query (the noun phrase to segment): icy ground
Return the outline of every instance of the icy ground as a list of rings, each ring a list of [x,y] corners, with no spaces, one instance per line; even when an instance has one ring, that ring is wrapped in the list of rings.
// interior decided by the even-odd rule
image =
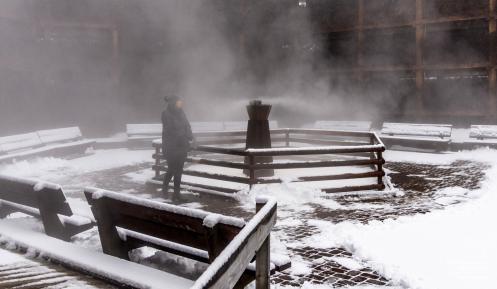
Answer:
[[[180,205],[249,218],[253,213],[255,196],[259,194],[274,195],[279,201],[279,217],[272,244],[274,253],[288,253],[292,259],[292,268],[273,277],[274,288],[356,288],[411,288],[438,289],[497,288],[497,282],[494,278],[497,273],[497,234],[492,226],[497,214],[497,151],[480,149],[456,153],[436,154],[390,151],[385,153],[390,178],[396,188],[395,192],[352,195],[348,194],[326,195],[311,186],[286,182],[280,185],[260,186],[251,191],[239,194],[236,199],[219,198],[185,192]],[[69,160],[46,158],[20,162],[0,167],[0,173],[37,178],[62,184],[72,207],[82,214],[90,214],[82,196],[82,187],[95,186],[170,203],[167,197],[155,189],[145,186],[145,181],[154,174],[150,169],[152,151],[130,151],[123,149],[110,150],[97,150],[93,154]],[[94,230],[78,235],[74,242],[86,247],[99,249],[98,233]],[[169,257],[145,250],[137,259],[154,267],[158,263],[171,262]],[[197,268],[186,262],[181,264],[194,278]],[[2,261],[5,251],[0,251]]]

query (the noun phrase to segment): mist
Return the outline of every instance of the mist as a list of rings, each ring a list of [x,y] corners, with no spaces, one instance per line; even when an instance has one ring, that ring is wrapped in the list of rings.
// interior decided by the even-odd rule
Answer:
[[[123,130],[125,123],[156,123],[164,106],[163,96],[176,93],[185,99],[185,111],[191,121],[227,120],[243,120],[247,118],[244,106],[252,99],[261,99],[273,105],[272,117],[283,125],[296,126],[320,119],[348,119],[369,120],[384,119],[385,112],[401,114],[412,109],[413,74],[409,72],[379,73],[364,79],[345,69],[354,64],[355,48],[350,44],[355,34],[339,33],[332,37],[320,33],[324,22],[330,27],[339,27],[341,22],[355,22],[354,7],[345,6],[347,1],[334,1],[325,5],[323,1],[308,1],[299,6],[299,1],[277,0],[242,2],[238,1],[162,0],[121,1],[115,0],[44,0],[37,1],[3,0],[0,5],[0,129],[3,134],[79,124],[87,134],[106,134]],[[366,34],[362,65],[412,65],[416,58],[413,48],[413,28],[391,32],[378,31],[379,38],[373,32]],[[412,1],[399,1],[395,6],[366,0],[370,16],[395,13],[394,21],[404,22],[413,21]],[[451,61],[463,57],[479,57],[486,52],[473,43],[459,42],[458,51],[432,57],[439,59],[444,57]],[[430,44],[430,51],[451,46],[455,42],[452,34],[435,30],[437,41]],[[485,95],[485,91],[468,84],[460,95],[471,94]],[[440,94],[452,84],[437,81],[430,91]],[[439,78],[427,73],[427,81]],[[366,24],[374,23],[375,19],[365,18]],[[449,99],[448,103],[457,102],[463,96],[457,96],[457,100]],[[441,104],[426,102],[434,108]],[[457,80],[467,76],[456,75]]]

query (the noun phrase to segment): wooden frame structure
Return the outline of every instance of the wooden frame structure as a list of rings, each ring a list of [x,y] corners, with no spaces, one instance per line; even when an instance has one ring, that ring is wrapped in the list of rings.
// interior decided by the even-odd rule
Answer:
[[[139,247],[147,246],[199,261],[211,264],[205,272],[196,282],[192,288],[211,288],[222,289],[243,288],[255,279],[257,289],[269,289],[269,278],[271,270],[270,253],[270,232],[276,221],[277,204],[274,200],[264,199],[259,199],[257,205],[257,213],[246,225],[243,220],[176,206],[135,198],[112,192],[98,189],[89,188],[85,190],[85,195],[97,220],[103,252],[124,259],[129,260],[128,252]],[[255,256],[255,273],[249,266]]]
[[[55,184],[34,181],[29,179],[9,177],[0,175],[0,219],[14,212],[21,212],[41,219],[46,235],[68,241],[72,236],[89,229],[96,224],[88,218],[74,215],[66,199],[61,187]]]
[[[349,1],[350,8],[355,7],[356,22],[344,23],[340,25],[332,25],[322,22],[318,25],[320,33],[327,36],[343,33],[355,33],[355,65],[347,68],[329,69],[333,73],[344,73],[353,72],[359,80],[364,80],[366,76],[392,72],[399,74],[408,72],[413,73],[415,84],[414,107],[409,111],[400,113],[407,113],[407,117],[414,117],[418,118],[429,117],[459,116],[476,117],[496,121],[497,112],[497,0],[479,0],[474,11],[466,11],[460,7],[468,6],[470,1],[458,0],[389,0],[370,1],[362,0]],[[466,108],[454,111],[441,112],[427,110],[428,105],[427,85],[428,73],[435,72],[441,75],[449,75],[460,74],[477,70],[486,71],[486,77],[488,81],[488,96],[481,111],[471,111]],[[484,23],[488,27],[488,53],[486,61],[476,61],[461,59],[457,62],[436,63],[426,58],[427,44],[434,36],[427,35],[431,31],[438,31],[445,30],[448,34],[459,29],[468,28],[478,22]],[[414,48],[414,59],[408,62],[412,64],[369,65],[365,63],[365,49],[372,44],[365,41],[365,37],[369,34],[378,32],[386,34],[404,29],[412,29],[414,38],[410,39]],[[387,5],[384,10],[375,11],[380,5]],[[328,5],[344,1],[329,1]],[[393,41],[400,44],[400,38]],[[487,51],[483,46],[480,51]],[[315,3],[323,3],[319,0]],[[308,6],[312,9],[312,3]]]
[[[380,138],[373,132],[354,132],[308,129],[271,129],[272,143],[281,143],[282,147],[270,149],[245,149],[224,147],[228,145],[245,145],[245,131],[232,132],[216,132],[195,134],[200,145],[193,152],[196,156],[187,158],[188,163],[243,170],[247,173],[246,177],[226,175],[186,169],[183,174],[191,176],[243,184],[251,186],[258,184],[281,183],[280,178],[256,178],[256,170],[346,167],[358,166],[367,167],[372,170],[364,173],[349,173],[341,174],[299,177],[298,182],[324,181],[371,178],[378,178],[375,184],[359,186],[348,186],[337,188],[327,188],[322,190],[329,193],[368,190],[381,190],[386,188],[382,178],[385,174],[383,167],[385,161],[383,157],[385,147]],[[297,161],[265,163],[258,163],[256,158],[270,156],[274,157],[289,156],[312,156],[315,155],[336,155],[348,157],[347,159],[337,160]],[[163,177],[162,173],[168,167],[161,154],[162,147],[160,139],[152,143],[155,149],[153,168],[155,172],[154,180],[161,181]],[[183,182],[183,184],[190,187],[230,194],[235,193],[235,190],[213,185],[208,185]],[[248,159],[248,162],[223,160],[227,157],[242,157]],[[223,156],[223,159],[215,159],[201,156],[206,154],[217,154]],[[306,145],[302,147],[292,147],[293,144]],[[320,145],[320,147],[312,147],[308,145]]]

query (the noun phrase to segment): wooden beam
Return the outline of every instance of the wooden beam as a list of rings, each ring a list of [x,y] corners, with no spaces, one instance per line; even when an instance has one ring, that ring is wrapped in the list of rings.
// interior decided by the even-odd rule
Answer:
[[[497,61],[497,51],[496,53],[497,45],[497,32],[497,22],[496,18],[497,10],[497,0],[489,0],[489,19],[488,23],[489,27],[489,61],[490,63],[488,81],[489,79],[489,115],[491,118],[495,118],[497,111],[497,67],[496,69]]]
[[[424,70],[419,68],[423,67],[423,51],[424,29],[424,24],[422,24],[423,16],[423,0],[416,0],[416,67],[418,68],[416,71],[416,108],[418,115],[422,115],[424,110]]]

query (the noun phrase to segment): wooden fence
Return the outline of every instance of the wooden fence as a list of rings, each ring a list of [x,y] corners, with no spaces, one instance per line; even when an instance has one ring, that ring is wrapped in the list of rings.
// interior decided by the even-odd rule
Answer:
[[[282,179],[275,177],[257,177],[257,170],[271,170],[294,169],[348,167],[359,167],[370,168],[365,172],[316,175],[305,175],[305,170],[296,182],[328,181],[373,178],[378,179],[374,184],[324,188],[323,191],[331,193],[367,190],[381,190],[385,188],[383,181],[384,172],[383,167],[385,161],[382,154],[386,149],[380,138],[373,132],[353,132],[310,129],[277,129],[271,131],[273,149],[245,149],[245,131],[218,132],[206,132],[195,134],[198,145],[192,152],[192,156],[187,158],[187,163],[234,169],[239,169],[247,174],[232,175],[216,173],[185,168],[184,175],[249,185],[279,183]],[[155,161],[153,168],[155,172],[154,181],[162,181],[162,173],[167,169],[167,165],[162,156],[161,140],[157,140],[152,143],[156,151],[153,157]],[[182,182],[186,186],[225,193],[233,193],[237,190],[220,186]],[[293,161],[259,163],[257,158],[262,157],[289,157],[302,160],[302,156],[318,158],[316,160]],[[335,159],[326,159],[326,156],[335,156]]]

